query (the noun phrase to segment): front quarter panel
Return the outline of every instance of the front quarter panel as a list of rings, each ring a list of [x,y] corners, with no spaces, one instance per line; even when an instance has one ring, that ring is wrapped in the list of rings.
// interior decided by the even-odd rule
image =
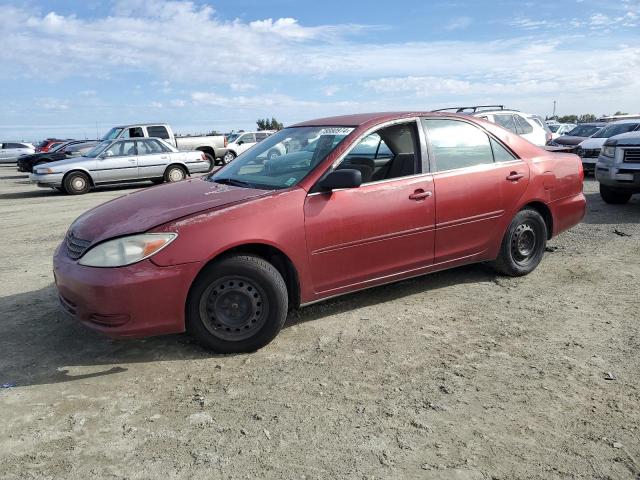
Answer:
[[[163,225],[154,229],[153,232],[178,232],[178,238],[167,247],[151,258],[154,263],[161,266],[167,266],[185,263],[200,262],[202,267],[229,249],[248,244],[263,244],[272,246],[282,251],[293,263],[298,273],[301,286],[311,284],[305,281],[307,274],[306,249],[303,208],[306,191],[298,187],[240,203],[189,216]]]

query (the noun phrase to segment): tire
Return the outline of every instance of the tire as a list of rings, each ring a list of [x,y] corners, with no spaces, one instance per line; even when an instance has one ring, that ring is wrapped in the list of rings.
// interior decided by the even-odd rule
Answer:
[[[626,192],[617,190],[611,187],[601,184],[600,185],[600,195],[604,202],[610,204],[627,204],[633,194]]]
[[[191,287],[186,304],[186,329],[204,347],[218,353],[231,353],[252,352],[264,346],[274,339],[283,326],[287,316],[288,302],[287,288],[283,278],[273,265],[260,257],[248,255],[237,255],[224,258],[211,264],[204,269]]]
[[[508,276],[523,276],[533,271],[541,261],[545,252],[548,230],[543,217],[536,209],[526,208],[516,214],[508,228],[502,241],[499,254],[493,265],[498,272]]]
[[[209,167],[207,171],[207,173],[211,172],[214,168],[216,164],[215,158],[210,154],[205,152],[203,152],[207,161],[209,162]]]
[[[225,165],[229,163],[235,159],[237,155],[232,151],[227,151],[223,157],[222,158],[222,164]]]
[[[187,174],[184,168],[178,165],[170,165],[166,170],[164,176],[164,181],[168,183],[173,183],[184,180],[186,178]]]
[[[88,175],[82,172],[72,172],[66,176],[63,181],[63,186],[64,192],[70,195],[78,195],[87,193],[91,189],[91,184],[90,179]]]

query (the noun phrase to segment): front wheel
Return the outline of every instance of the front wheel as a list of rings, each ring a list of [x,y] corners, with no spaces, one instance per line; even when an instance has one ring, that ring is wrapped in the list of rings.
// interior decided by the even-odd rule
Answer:
[[[222,160],[223,164],[225,165],[229,163],[235,159],[236,158],[236,154],[235,153],[231,151],[227,151],[223,157]]]
[[[601,197],[605,203],[612,204],[626,204],[630,199],[632,195],[631,193],[620,191],[602,184],[600,184],[600,193]]]
[[[288,296],[285,283],[281,275],[273,265],[260,257],[245,255],[236,255],[219,260],[206,267],[194,283],[188,296],[186,308],[187,330],[205,347],[219,353],[229,353],[252,352],[269,343],[280,331],[286,319],[288,306]]]
[[[65,177],[63,183],[63,188],[65,192],[70,195],[76,195],[83,194],[87,193],[90,189],[91,185],[88,175],[82,172],[72,172]]]
[[[498,257],[493,263],[494,268],[502,274],[510,276],[523,276],[533,271],[541,261],[544,255],[547,237],[547,226],[541,214],[536,209],[526,208],[517,213],[513,219],[502,241]]]

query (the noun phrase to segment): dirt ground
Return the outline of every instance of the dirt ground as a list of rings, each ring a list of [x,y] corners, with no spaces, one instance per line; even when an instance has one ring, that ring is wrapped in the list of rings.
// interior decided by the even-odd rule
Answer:
[[[0,389],[0,478],[229,479],[235,478],[360,479],[640,479],[640,197],[625,206],[608,206],[600,200],[594,180],[585,182],[589,213],[581,225],[551,241],[543,263],[532,275],[517,279],[501,277],[484,265],[460,268],[343,297],[294,312],[275,341],[253,355],[212,356],[182,335],[127,341],[111,340],[83,328],[59,310],[52,281],[51,256],[70,223],[86,209],[134,189],[103,189],[78,198],[30,186],[24,176],[8,166],[0,167],[0,384],[16,385]]]

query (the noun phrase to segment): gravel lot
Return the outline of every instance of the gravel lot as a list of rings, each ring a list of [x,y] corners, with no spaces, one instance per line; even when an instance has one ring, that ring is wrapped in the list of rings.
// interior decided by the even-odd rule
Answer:
[[[551,241],[544,261],[532,275],[517,279],[499,277],[484,265],[461,268],[343,297],[292,313],[287,326],[271,345],[251,355],[211,356],[183,335],[115,342],[74,323],[59,310],[52,281],[51,256],[70,223],[86,209],[135,189],[111,187],[76,198],[32,186],[12,167],[0,167],[0,272],[0,383],[17,385],[0,391],[0,478],[119,478],[267,478],[574,479],[640,479],[640,307],[637,296],[640,277],[640,198],[625,206],[608,206],[600,200],[594,180],[587,180],[588,214],[583,224]]]

